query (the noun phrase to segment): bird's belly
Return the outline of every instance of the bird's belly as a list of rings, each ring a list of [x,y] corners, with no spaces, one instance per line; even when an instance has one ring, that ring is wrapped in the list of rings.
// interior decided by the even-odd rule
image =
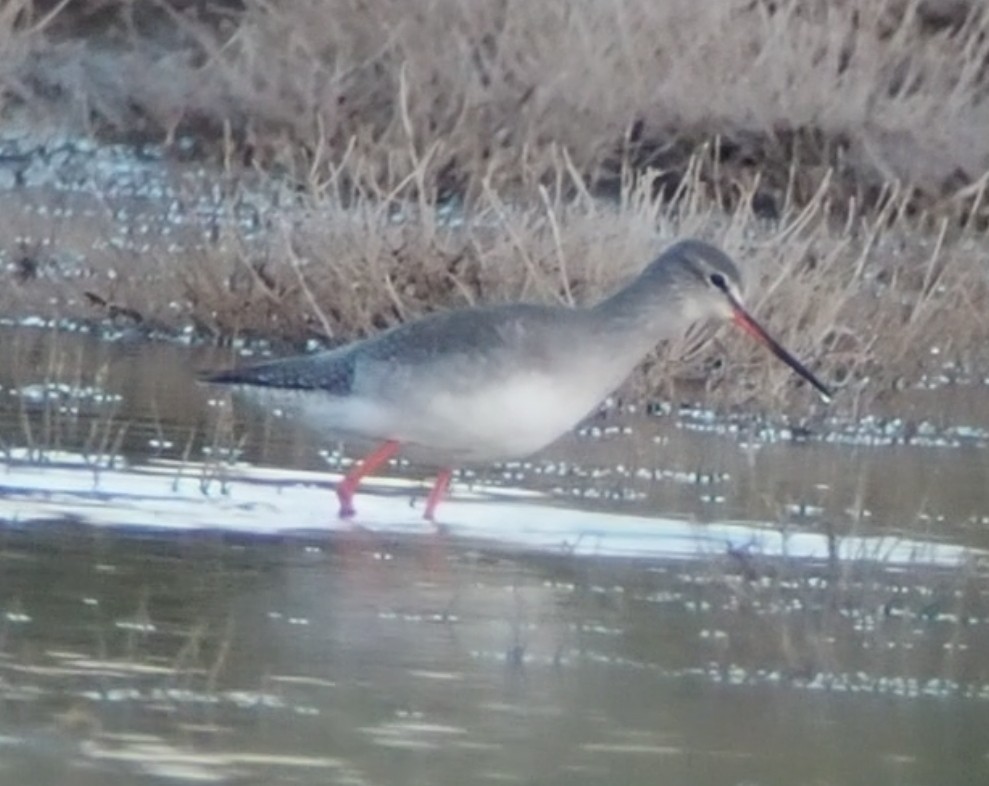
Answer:
[[[574,427],[607,393],[589,392],[573,380],[541,373],[518,374],[490,386],[457,394],[444,392],[432,396],[424,408],[423,416],[408,425],[410,429],[407,441],[419,444],[440,446],[466,460],[489,461],[524,457],[536,452],[551,443]]]

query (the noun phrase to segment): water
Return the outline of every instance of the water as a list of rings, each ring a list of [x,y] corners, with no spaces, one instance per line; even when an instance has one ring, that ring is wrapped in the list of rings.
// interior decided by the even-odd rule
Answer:
[[[447,531],[438,533],[420,521],[427,469],[400,464],[358,496],[359,528],[336,521],[332,483],[350,459],[346,448],[316,444],[294,425],[232,409],[193,383],[193,369],[230,362],[230,354],[136,341],[109,343],[49,330],[8,329],[0,333],[0,697],[0,783],[363,783],[982,784],[989,775],[989,603],[985,420],[978,390],[922,393],[953,398],[941,418],[817,425],[812,433],[792,435],[753,421],[724,422],[697,408],[660,415],[606,413],[539,459],[462,476],[440,512]]]

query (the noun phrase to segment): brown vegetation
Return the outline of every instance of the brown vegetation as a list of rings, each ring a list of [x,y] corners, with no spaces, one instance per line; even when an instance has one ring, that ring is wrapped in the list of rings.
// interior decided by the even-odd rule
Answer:
[[[675,187],[697,147],[719,136],[719,185],[726,199],[760,177],[762,209],[771,212],[786,190],[809,200],[828,169],[831,195],[876,204],[884,184],[894,181],[918,190],[926,202],[954,199],[971,206],[989,166],[989,105],[986,101],[989,13],[983,5],[956,0],[780,0],[737,0],[725,3],[633,0],[602,4],[578,0],[467,2],[459,0],[298,0],[287,4],[252,0],[92,0],[70,3],[12,0],[0,15],[1,88],[4,94],[64,113],[68,104],[79,119],[102,133],[170,139],[187,132],[235,142],[238,155],[317,179],[347,158],[368,161],[361,174],[381,186],[394,185],[428,159],[425,182],[437,191],[477,194],[484,183],[534,185],[554,176],[556,152],[563,150],[592,187],[615,183],[625,169],[660,168],[665,187]]]
[[[340,199],[332,189],[267,228],[260,240],[249,241],[232,229],[202,250],[180,254],[119,250],[94,258],[84,275],[26,277],[8,291],[25,314],[53,307],[63,316],[110,318],[118,324],[177,330],[189,325],[213,337],[262,333],[295,339],[348,340],[442,308],[521,299],[538,302],[591,303],[640,269],[657,250],[683,235],[712,239],[739,260],[747,279],[750,307],[780,339],[827,379],[844,387],[842,406],[853,409],[928,373],[940,374],[948,362],[958,377],[986,367],[989,326],[982,306],[987,296],[980,243],[968,232],[948,231],[948,220],[905,216],[906,197],[890,197],[886,210],[854,216],[840,226],[829,215],[824,187],[809,204],[783,203],[779,222],[766,223],[746,205],[729,216],[705,199],[699,173],[706,164],[695,159],[691,176],[672,199],[661,199],[647,178],[628,184],[614,203],[593,197],[578,176],[561,168],[558,186],[532,204],[506,203],[493,188],[482,190],[469,214],[446,211],[433,200],[399,200],[384,192]],[[639,377],[654,393],[676,397],[673,384],[702,385],[721,403],[740,403],[757,396],[765,405],[779,406],[793,389],[794,377],[751,341],[727,327],[714,334],[702,329],[648,363]]]
[[[93,260],[85,277],[55,282],[59,314],[127,317],[173,329],[191,323],[214,335],[261,331],[288,337],[351,338],[437,308],[510,299],[588,301],[636,270],[664,243],[688,234],[712,239],[740,258],[749,276],[752,307],[794,351],[848,390],[851,407],[947,361],[978,369],[989,337],[979,236],[987,213],[989,12],[977,4],[806,0],[700,4],[641,0],[466,3],[455,0],[299,0],[294,3],[97,0],[71,4],[14,0],[0,11],[0,103],[67,122],[70,116],[101,135],[172,141],[185,134],[222,162],[231,183],[250,169],[297,187],[294,206],[272,220],[260,245],[232,233],[179,263],[167,254],[119,252],[121,258]],[[789,390],[789,375],[724,330],[714,343],[690,340],[644,372],[651,385],[693,378],[724,392],[723,356],[749,369],[728,399],[745,399],[755,387]],[[17,281],[19,304],[49,303],[53,281]]]

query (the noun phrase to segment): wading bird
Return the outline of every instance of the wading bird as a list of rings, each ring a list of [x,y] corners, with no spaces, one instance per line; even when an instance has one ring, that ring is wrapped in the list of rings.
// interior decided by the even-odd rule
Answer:
[[[708,319],[731,319],[814,387],[827,402],[832,394],[811,372],[765,331],[743,307],[741,275],[731,258],[711,244],[687,239],[670,246],[622,289],[593,306],[578,308],[525,304],[470,308],[431,315],[338,348],[205,375],[204,381],[228,386],[260,406],[280,409],[322,434],[374,441],[378,446],[348,473],[337,487],[341,518],[354,515],[353,499],[360,481],[402,449],[440,469],[426,503],[424,518],[432,520],[455,466],[522,458],[541,450],[574,427],[620,385],[657,342],[681,335],[691,324]]]

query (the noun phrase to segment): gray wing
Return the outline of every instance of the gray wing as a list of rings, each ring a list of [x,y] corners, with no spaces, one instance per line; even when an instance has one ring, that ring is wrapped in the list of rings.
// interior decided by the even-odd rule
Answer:
[[[347,395],[352,391],[355,373],[355,359],[352,345],[337,349],[281,359],[224,371],[208,373],[200,377],[201,381],[212,384],[239,385],[290,390],[320,390],[337,395]]]
[[[377,336],[332,350],[278,360],[207,375],[202,378],[203,382],[296,390],[318,390],[337,395],[356,393],[385,398],[403,397],[428,379],[443,378],[447,390],[468,389],[504,372],[506,365],[543,367],[556,356],[552,345],[566,340],[571,310],[525,305],[511,305],[447,312],[430,316],[396,327]]]
[[[438,389],[448,393],[465,394],[511,374],[532,369],[544,370],[561,361],[560,345],[570,342],[572,309],[517,304],[446,312],[398,327],[363,343],[352,383],[356,392],[387,399],[429,397],[429,392]]]

